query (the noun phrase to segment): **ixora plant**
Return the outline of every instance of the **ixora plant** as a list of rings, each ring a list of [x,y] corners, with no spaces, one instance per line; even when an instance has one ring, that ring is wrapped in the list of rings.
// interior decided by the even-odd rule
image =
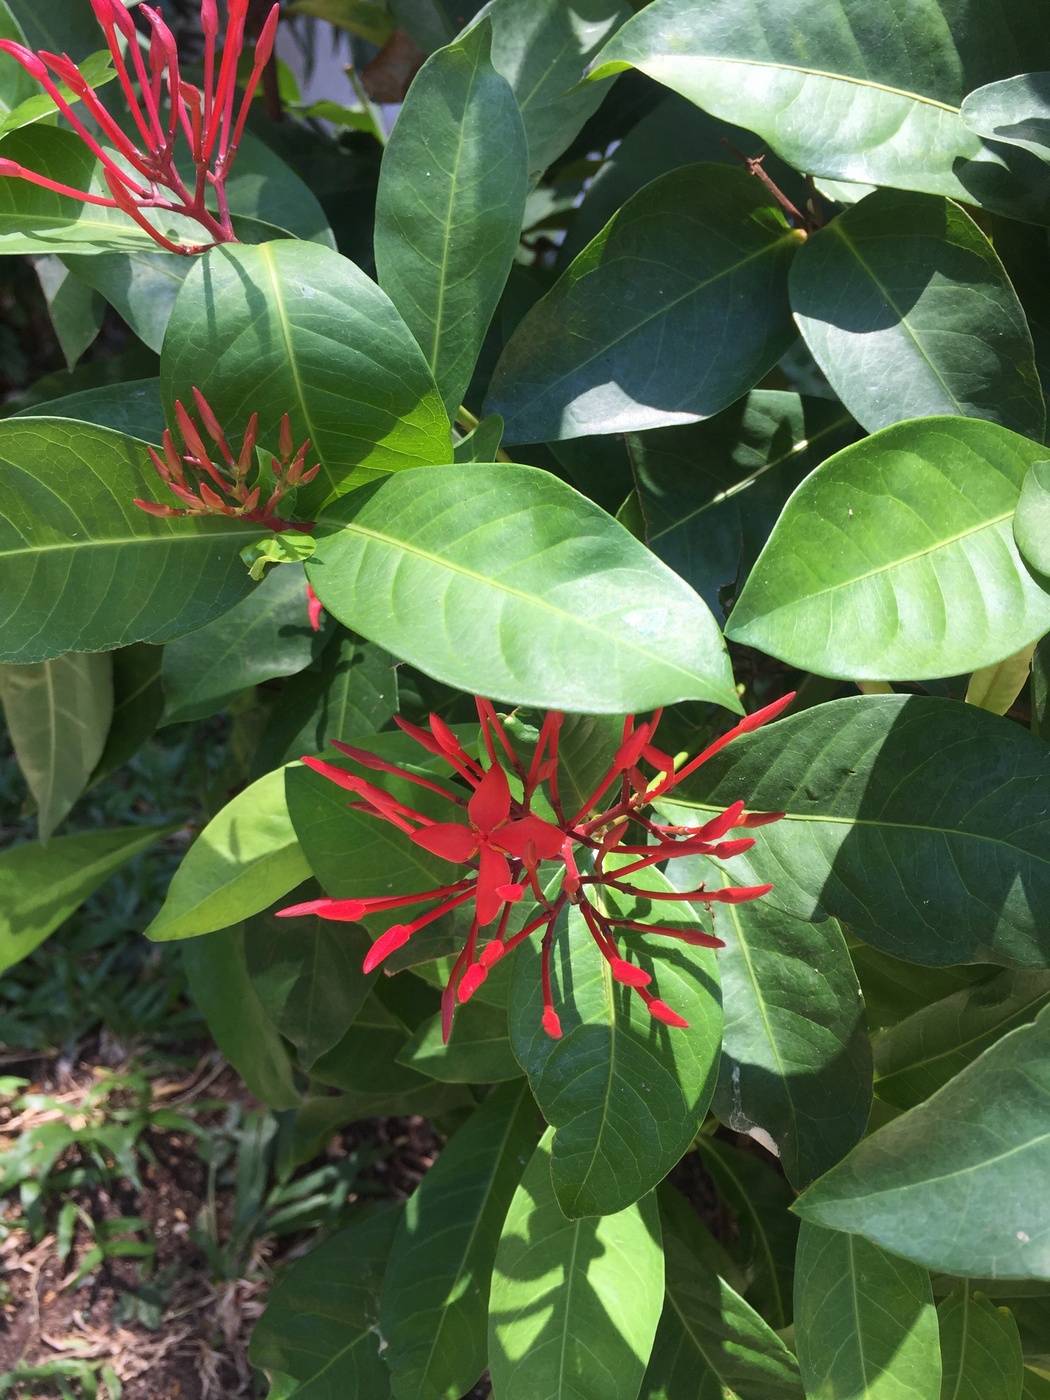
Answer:
[[[280,13],[203,0],[199,64],[182,59],[159,11],[109,0],[41,6],[0,2],[0,252],[36,257],[58,336],[74,365],[111,304],[138,339],[107,382],[77,376],[0,421],[0,690],[15,751],[39,810],[39,840],[0,853],[0,967],[32,951],[101,881],[164,834],[147,826],[52,836],[88,784],[126,764],[159,726],[230,712],[233,794],[194,840],[147,935],[183,943],[188,980],[220,1046],[258,1096],[282,1114],[282,1170],[292,1173],[345,1124],[376,1115],[426,1114],[448,1143],[410,1201],[361,1216],[281,1274],[252,1344],[273,1396],[460,1400],[488,1370],[495,1400],[941,1400],[1048,1400],[1050,1387],[1050,480],[1044,388],[1049,372],[1050,28],[1039,0],[651,0],[394,1],[322,8],[375,41],[402,27],[427,54],[386,142],[371,108],[308,107],[281,71],[282,122],[260,110]],[[717,1239],[682,1193],[687,1155],[721,1199]]]

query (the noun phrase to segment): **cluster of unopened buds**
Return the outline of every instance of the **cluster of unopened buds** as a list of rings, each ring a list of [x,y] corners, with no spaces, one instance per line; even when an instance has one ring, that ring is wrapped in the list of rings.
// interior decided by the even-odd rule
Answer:
[[[238,454],[234,456],[219,421],[200,390],[192,389],[200,420],[222,459],[216,464],[191,415],[180,401],[176,402],[175,412],[185,451],[181,456],[171,431],[164,431],[162,453],[149,446],[149,456],[159,476],[181,503],[181,508],[135,498],[135,504],[144,511],[159,518],[195,515],[221,515],[259,524],[273,531],[294,530],[310,532],[314,522],[294,522],[283,518],[276,512],[291,491],[316,479],[321,464],[305,469],[309,438],[295,451],[289,415],[283,415],[279,439],[279,457],[270,458],[275,484],[264,502],[261,485],[249,485],[255,463],[258,414],[252,414]]]
[[[176,41],[158,11],[143,3],[140,8],[152,29],[147,55],[143,57],[135,24],[122,0],[90,0],[105,35],[117,75],[139,137],[127,135],[68,56],[32,51],[13,41],[0,40],[0,49],[12,56],[43,88],[99,162],[110,196],[73,188],[31,171],[14,161],[0,158],[0,175],[18,177],[89,204],[122,209],[166,251],[193,256],[218,243],[236,241],[225,188],[262,73],[272,54],[280,8],[274,3],[255,46],[253,65],[238,109],[237,104],[237,63],[244,46],[249,0],[228,0],[228,23],[220,61],[217,54],[219,23],[217,0],[202,0],[201,21],[204,38],[203,91],[182,79]],[[178,214],[196,221],[208,235],[206,243],[177,244],[153,225],[143,211]],[[188,143],[196,177],[187,185],[179,171],[176,152],[180,129]],[[100,134],[100,141],[62,93],[61,82],[80,104]],[[208,205],[209,191],[214,193],[215,212]]]
[[[636,992],[653,1018],[675,1028],[689,1024],[651,989],[652,975],[627,955],[635,935],[655,935],[700,947],[719,948],[723,941],[698,927],[653,923],[608,912],[618,896],[657,905],[662,901],[704,906],[753,900],[767,893],[772,885],[674,890],[641,888],[631,880],[642,871],[681,857],[704,856],[725,860],[754,846],[754,837],[727,834],[777,821],[784,813],[748,813],[740,800],[700,825],[661,824],[650,809],[725,745],[776,717],[792,699],[790,694],[747,717],[681,768],[654,744],[660,713],[640,722],[628,715],[620,744],[606,773],[577,810],[564,807],[558,784],[561,712],[547,713],[529,763],[521,761],[490,701],[476,699],[487,765],[469,754],[456,734],[438,716],[430,715],[429,731],[397,718],[396,723],[429,753],[446,761],[458,779],[455,789],[388,762],[366,750],[335,742],[333,746],[363,769],[391,775],[440,795],[455,809],[457,820],[438,821],[402,802],[369,779],[318,758],[304,756],[304,762],[354,795],[351,807],[394,825],[419,847],[465,869],[460,878],[421,893],[351,899],[322,898],[279,911],[284,916],[313,915],[348,922],[421,904],[431,906],[409,922],[393,924],[374,941],[363,966],[369,973],[426,926],[463,905],[474,905],[469,931],[450,974],[442,999],[442,1031],[447,1041],[456,1004],[466,1002],[484,982],[493,967],[523,941],[541,930],[542,1025],[551,1038],[563,1033],[552,990],[551,957],[560,914],[575,905],[614,980]],[[530,895],[539,911],[511,932],[514,909]],[[543,791],[554,822],[532,811],[534,800]],[[539,873],[543,862],[559,861],[562,870]],[[507,772],[515,776],[522,796],[513,796]]]

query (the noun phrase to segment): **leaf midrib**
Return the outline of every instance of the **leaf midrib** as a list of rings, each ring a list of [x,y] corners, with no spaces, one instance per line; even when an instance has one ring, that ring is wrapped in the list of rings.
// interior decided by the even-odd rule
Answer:
[[[219,530],[205,534],[187,534],[174,531],[169,535],[155,535],[109,536],[79,540],[67,540],[50,544],[17,549],[0,550],[0,564],[9,559],[25,555],[35,556],[41,554],[96,548],[112,548],[125,545],[146,546],[161,545],[167,547],[205,544],[215,540],[237,539],[243,541],[251,531],[243,527],[236,530]]]

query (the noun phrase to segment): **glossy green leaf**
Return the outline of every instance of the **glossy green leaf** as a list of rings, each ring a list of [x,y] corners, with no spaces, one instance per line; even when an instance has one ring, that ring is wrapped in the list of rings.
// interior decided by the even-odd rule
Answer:
[[[198,628],[236,603],[252,586],[237,551],[251,538],[251,526],[222,519],[157,519],[136,508],[132,500],[157,495],[158,480],[140,442],[104,428],[61,419],[34,418],[0,421],[0,592],[3,596],[1,660],[16,663],[43,661],[70,651],[97,651],[143,640],[161,642]]]
[[[551,970],[553,997],[564,1035],[554,1041],[540,1024],[543,1007],[539,939],[528,940],[516,951],[510,1008],[511,1041],[543,1113],[556,1130],[551,1169],[560,1207],[570,1216],[613,1213],[653,1189],[685,1152],[703,1119],[715,1087],[722,1022],[717,961],[710,950],[668,944],[655,935],[630,935],[630,951],[653,979],[650,989],[690,1023],[689,1031],[659,1025],[633,990],[614,982],[578,910],[572,906],[555,939]],[[661,900],[656,911],[652,903],[617,893],[614,902],[621,916],[696,926],[696,913],[690,906]],[[640,887],[667,892],[672,886],[652,866],[632,877]]]
[[[407,1204],[385,1274],[380,1307],[380,1326],[389,1346],[384,1354],[391,1369],[393,1391],[398,1400],[460,1400],[486,1368],[487,1316],[491,1275],[504,1220],[537,1137],[535,1107],[527,1086],[522,1082],[497,1089],[452,1137]]]
[[[552,1130],[547,1131],[527,1166],[507,1215],[493,1270],[489,1324],[489,1366],[495,1393],[503,1400],[538,1400],[556,1396],[563,1400],[635,1400],[653,1342],[663,1298],[664,1276],[660,1223],[655,1197],[651,1194],[615,1214],[568,1221],[560,1210],[552,1185],[550,1161]]]
[[[400,474],[338,502],[323,516],[307,576],[327,609],[344,624],[440,680],[467,691],[544,708],[622,713],[688,698],[707,699],[736,709],[729,665],[715,622],[697,595],[606,514],[545,471],[515,465],[449,466]]]
[[[875,1065],[879,1076],[877,1087],[880,1098],[907,1110],[940,1088],[1007,1032],[1032,1021],[1050,1000],[1050,972],[1004,970],[988,981],[957,992],[912,1014],[882,1035],[875,1044]]]
[[[375,252],[379,283],[402,315],[426,356],[450,417],[454,417],[470,381],[484,337],[513,263],[524,213],[528,166],[525,131],[513,90],[490,63],[491,24],[483,21],[429,59],[412,83],[384,153],[376,207]]]
[[[104,749],[114,709],[113,667],[109,653],[72,653],[29,666],[0,666],[0,696],[9,735],[20,769],[37,804],[39,836],[44,844],[80,797]]]
[[[517,1079],[522,1073],[511,1048],[506,1010],[475,999],[457,1008],[448,1044],[443,1043],[440,1013],[422,1024],[398,1056],[398,1061],[443,1082],[455,1082],[481,1084]]]
[[[789,292],[796,320],[809,349],[843,403],[870,433],[905,419],[949,414],[985,419],[1041,441],[1047,420],[1031,336],[1019,299],[987,237],[959,206],[936,196],[884,190],[866,197],[809,238],[791,267]]]
[[[379,1291],[391,1245],[401,1214],[401,1204],[387,1203],[310,1250],[308,1255],[285,1267],[268,1294],[265,1310],[252,1330],[250,1353],[251,1362],[271,1376],[285,1375],[296,1381],[295,1400],[385,1400],[390,1394],[389,1373],[380,1351],[381,1341],[377,1328]]]
[[[323,206],[309,184],[266,142],[248,131],[242,135],[235,164],[226,185],[228,204],[236,227],[248,221],[335,250],[336,243]],[[185,169],[187,178],[194,168],[189,163]]]
[[[666,1301],[641,1392],[641,1400],[723,1400],[723,1396],[738,1396],[740,1400],[803,1400],[797,1362],[783,1341],[760,1316],[706,1260],[710,1240],[688,1205],[661,1191],[660,1202],[666,1261]]]
[[[146,930],[147,936],[159,942],[189,938],[226,928],[267,908],[309,877],[311,872],[290,821],[285,798],[285,769],[276,769],[237,794],[204,828],[172,879],[163,907]]]
[[[719,164],[686,165],[654,181],[626,203],[521,322],[507,344],[492,379],[485,410],[503,415],[509,443],[545,441],[620,431],[635,431],[710,417],[752,388],[786,351],[794,336],[787,303],[787,272],[799,241],[768,192],[744,171]]]
[[[1024,0],[978,0],[971,5],[946,7],[937,0],[921,0],[902,13],[890,0],[806,0],[785,7],[766,0],[746,8],[728,0],[655,0],[618,33],[592,64],[591,77],[601,78],[632,65],[718,116],[755,132],[796,169],[839,180],[922,190],[993,207],[1046,210],[1045,190],[1028,193],[1031,164],[1009,161],[1009,148],[986,147],[961,121],[958,108],[967,90],[1050,59],[1047,31]]]
[[[1011,1031],[924,1103],[910,1110],[865,1140],[847,1158],[801,1196],[795,1206],[802,1219],[864,1235],[889,1250],[949,1274],[1003,1278],[1050,1278],[1050,1202],[1031,1185],[1050,1169],[1050,1133],[1047,1108],[1050,1079],[1050,1013],[1044,1010],[1034,1024]]]
[[[872,1061],[859,985],[841,929],[833,918],[817,924],[790,917],[764,898],[751,903],[712,905],[710,927],[727,945],[717,954],[725,1011],[722,1054],[713,1109],[722,1122],[739,1133],[758,1125],[776,1142],[788,1180],[799,1189],[839,1160],[862,1137],[871,1107]],[[670,873],[675,887],[693,890],[705,882],[713,889],[732,882],[705,860],[676,861]]]
[[[1020,1400],[1024,1369],[1017,1325],[1007,1309],[997,1307],[981,1294],[970,1294],[965,1282],[937,1307],[945,1378],[940,1395],[944,1400]]]
[[[1042,460],[1032,464],[1024,480],[1013,523],[1015,540],[1026,562],[1046,580],[1050,577],[1050,461]]]
[[[738,593],[792,492],[823,459],[856,439],[858,426],[844,409],[830,401],[773,390],[755,390],[706,422],[628,435],[627,442],[644,522],[646,544],[698,591],[717,618],[721,616],[724,592]]]
[[[1050,630],[1050,602],[1019,559],[1010,526],[1026,472],[1046,449],[997,425],[964,418],[937,418],[897,424],[831,457],[796,490],[752,571],[725,630],[730,638],[822,675],[852,679],[901,680],[961,674],[1003,660]]]
[[[1044,825],[1050,764],[1046,746],[1019,726],[971,706],[938,699],[897,695],[847,698],[808,709],[736,741],[684,783],[675,795],[714,812],[743,797],[752,811],[787,811],[786,819],[761,829],[754,849],[726,864],[736,884],[776,882],[768,901],[803,918],[837,917],[867,943],[909,961],[940,965],[983,959],[1045,968],[1049,960],[1050,869]]]
[[[164,697],[161,679],[162,648],[146,643],[138,643],[111,652],[113,676],[113,714],[103,751],[91,776],[92,786],[128,762],[154,733],[159,725],[164,707]]]
[[[313,916],[280,920],[269,910],[244,921],[244,940],[246,963],[252,986],[267,1015],[282,1035],[296,1046],[302,1064],[306,1069],[341,1040],[362,1006],[374,979],[366,977],[360,969],[371,942],[360,925],[332,923]],[[310,883],[291,896],[289,902],[301,902],[318,896],[317,886]]]
[[[190,991],[220,1051],[245,1082],[250,1092],[276,1111],[297,1107],[300,1101],[289,1055],[276,1028],[267,1016],[250,980],[245,955],[243,925],[235,924],[185,944],[182,950],[183,964]]]
[[[528,140],[529,173],[532,184],[567,147],[606,95],[604,86],[594,91],[578,83],[589,61],[631,13],[626,0],[534,0],[524,9],[518,0],[491,0],[481,8],[474,24],[490,21],[492,28],[492,63],[511,85],[520,108]]]
[[[309,623],[305,575],[300,564],[288,564],[274,569],[242,602],[214,622],[168,645],[164,653],[163,678],[167,701],[165,721],[170,723],[201,719],[218,712],[243,691],[272,678],[295,674],[310,663],[320,642]]]
[[[982,86],[966,95],[961,108],[962,120],[969,129],[984,138],[1019,146],[1046,160],[1050,151],[1050,73],[1024,73]]]
[[[862,1238],[803,1222],[799,1239],[795,1292],[795,1332],[807,1400],[941,1400],[941,1360],[938,1339],[938,1323],[928,1271],[890,1254]]]
[[[145,379],[121,383],[103,384],[28,407],[11,416],[16,419],[42,416],[73,419],[113,429],[130,437],[156,444],[161,442],[165,424],[158,379]]]
[[[62,260],[83,284],[93,289],[115,308],[126,323],[143,342],[157,353],[161,351],[168,322],[176,299],[186,277],[194,265],[192,259],[158,250],[145,250],[89,256],[72,254]]]
[[[70,372],[99,334],[105,310],[105,303],[90,286],[52,254],[34,259],[34,265],[48,308],[49,315]]]
[[[254,246],[226,245],[213,249],[194,265],[172,310],[162,362],[162,382],[168,414],[176,397],[189,401],[193,386],[200,388],[229,432],[242,433],[252,412],[258,412],[261,445],[276,450],[282,414],[289,413],[296,443],[308,436],[323,469],[311,486],[299,490],[295,510],[303,518],[329,497],[386,472],[446,460],[450,454],[450,428],[429,369],[415,341],[385,294],[347,259],[316,245],[288,240]]]
[[[33,841],[13,846],[0,853],[0,974],[29,954],[121,866],[170,832],[173,828],[139,827],[96,831],[53,839],[46,848]]]

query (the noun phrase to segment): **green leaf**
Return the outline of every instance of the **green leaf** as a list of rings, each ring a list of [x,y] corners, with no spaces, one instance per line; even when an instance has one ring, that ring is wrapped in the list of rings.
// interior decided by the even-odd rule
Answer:
[[[146,643],[138,643],[111,652],[113,676],[113,715],[102,753],[91,776],[92,786],[121,767],[133,757],[158,728],[164,708],[164,696],[161,681],[162,648]]]
[[[289,413],[296,443],[308,436],[323,469],[314,483],[298,492],[296,513],[305,518],[325,500],[386,472],[447,460],[450,454],[450,426],[423,355],[386,295],[349,260],[314,244],[281,240],[256,246],[226,245],[213,249],[194,265],[174,306],[165,342],[161,377],[168,416],[177,397],[188,402],[194,385],[202,391],[229,432],[242,432],[252,412],[258,412],[260,444],[276,451],[282,415]]]
[[[622,713],[689,698],[706,699],[737,709],[728,661],[713,618],[693,592],[606,514],[545,471],[515,465],[447,466],[396,475],[377,486],[353,493],[326,512],[306,574],[327,609],[344,624],[440,680],[467,691],[544,708]]]
[[[378,1096],[394,1099],[434,1088],[433,1082],[417,1071],[396,1062],[408,1039],[408,1031],[403,1022],[387,1008],[373,991],[367,998],[351,1025],[335,1046],[315,1062],[311,1070],[314,1079],[352,1094],[374,1099]],[[399,1112],[395,1108],[381,1110],[387,1113]],[[374,983],[376,973],[369,978]]]
[[[389,1348],[384,1354],[391,1370],[393,1393],[401,1400],[460,1399],[485,1370],[489,1289],[497,1247],[508,1210],[536,1139],[535,1106],[524,1081],[497,1089],[453,1136],[408,1202],[390,1253],[380,1304],[380,1326]]]
[[[145,931],[155,942],[183,939],[224,929],[267,908],[305,880],[311,872],[290,821],[285,796],[285,769],[274,770],[239,793],[204,828],[172,879],[163,907]]]
[[[265,142],[248,131],[243,134],[235,165],[226,185],[227,200],[236,227],[249,221],[320,245],[334,251],[336,242],[323,207],[310,186]],[[188,182],[195,169],[188,161],[183,170]]]
[[[789,288],[794,316],[813,356],[843,403],[870,433],[905,419],[949,414],[985,419],[1041,441],[1047,420],[1031,336],[1019,299],[987,237],[961,208],[937,196],[882,190],[865,198],[809,238],[792,265]]]
[[[631,13],[626,0],[532,0],[526,9],[516,0],[488,0],[472,24],[492,23],[492,64],[510,83],[520,108],[528,140],[530,182],[534,185],[542,173],[567,147],[605,97],[607,84],[595,91],[578,82],[590,60]]]
[[[165,723],[202,719],[216,713],[245,690],[264,681],[300,672],[313,658],[320,640],[309,624],[305,576],[302,565],[292,564],[274,569],[241,603],[208,625],[172,643],[164,651],[163,678],[167,701]]]
[[[27,956],[91,895],[107,878],[133,857],[146,849],[174,828],[139,827],[108,830],[56,838],[45,848],[34,842],[12,846],[0,854],[0,974]]]
[[[655,935],[631,935],[631,951],[654,979],[651,989],[690,1023],[689,1031],[659,1025],[633,990],[614,982],[577,908],[572,906],[555,939],[551,970],[554,1004],[562,1023],[562,1039],[549,1038],[541,1023],[543,1004],[538,940],[529,940],[516,951],[510,1007],[511,1042],[545,1117],[557,1131],[553,1142],[552,1174],[559,1205],[569,1217],[614,1213],[651,1190],[686,1151],[706,1113],[715,1085],[722,1022],[717,962],[711,950],[669,947]],[[605,895],[620,917],[642,919],[654,913],[652,903],[608,890]],[[696,926],[696,913],[689,905],[659,901],[660,922]],[[640,887],[665,892],[673,887],[652,866],[632,877]]]
[[[503,437],[504,425],[502,418],[497,414],[489,414],[472,431],[454,445],[454,459],[457,464],[472,462],[486,463],[496,460]]]
[[[380,1352],[381,1341],[377,1328],[379,1291],[387,1259],[403,1207],[388,1202],[310,1250],[309,1255],[285,1267],[268,1294],[266,1308],[253,1329],[249,1354],[252,1363],[273,1377],[276,1372],[293,1378],[298,1385],[294,1392],[296,1400],[382,1400],[390,1394],[388,1369]]]
[[[711,930],[727,944],[717,955],[725,1009],[722,1054],[713,1109],[722,1122],[738,1133],[759,1126],[775,1140],[788,1180],[799,1189],[838,1161],[863,1135],[872,1102],[872,1060],[859,984],[840,927],[833,918],[817,924],[790,917],[765,899],[739,905],[717,904],[711,907]],[[690,859],[674,863],[672,885],[689,890],[706,881],[711,888],[730,885],[729,877],[704,860]]]
[[[456,42],[434,53],[414,79],[384,153],[376,207],[375,252],[379,283],[401,313],[426,356],[450,417],[454,417],[470,381],[482,343],[513,263],[524,213],[527,178],[526,134],[513,90],[490,63],[491,23],[482,21]]]
[[[1026,562],[1045,578],[1050,575],[1050,461],[1043,460],[1032,463],[1024,480],[1013,523],[1014,535],[1018,547]]]
[[[858,428],[846,410],[830,401],[773,390],[755,390],[706,422],[659,429],[650,433],[628,434],[627,442],[644,520],[646,544],[698,591],[716,616],[720,616],[723,590],[738,593],[792,492],[824,458],[855,440]]]
[[[113,669],[109,654],[68,653],[53,660],[26,666],[0,666],[0,700],[19,767],[37,804],[40,842],[44,844],[80,797],[104,749],[114,709]]]
[[[8,8],[15,16],[24,32],[27,45],[33,50],[45,49],[58,54],[66,53],[77,63],[100,46],[101,31],[93,15],[89,0],[64,0],[58,5],[42,5],[35,0],[7,0]]]
[[[373,0],[297,0],[287,8],[290,14],[301,14],[328,21],[337,27],[348,31],[369,42],[381,47],[392,37],[396,24],[384,5]]]
[[[235,924],[183,945],[183,964],[192,998],[203,1015],[222,1055],[244,1080],[250,1092],[277,1111],[298,1107],[301,1097],[295,1087],[291,1062],[277,1029],[268,1018],[251,983],[246,962],[243,925]]]
[[[23,409],[10,417],[17,419],[42,416],[73,419],[105,427],[152,444],[161,444],[165,424],[158,379],[146,379],[121,383],[103,384]]]
[[[1050,1013],[1044,1010],[1034,1024],[1011,1031],[924,1103],[910,1110],[862,1142],[847,1158],[801,1196],[795,1206],[802,1219],[864,1235],[885,1248],[937,1270],[960,1275],[1005,1278],[1050,1278],[1050,1202],[1031,1187],[1050,1167],[1047,1103],[1050,1084]]]
[[[311,915],[293,920],[278,919],[270,910],[247,919],[243,928],[246,963],[252,986],[266,1014],[280,1033],[297,1047],[300,1062],[306,1069],[342,1039],[364,1002],[374,980],[361,973],[361,964],[371,944],[366,932],[357,925],[334,924]],[[301,902],[317,896],[317,887],[311,883],[292,896],[291,902]]]
[[[1050,1377],[1025,1365],[1023,1373],[1023,1385],[1021,1395],[1021,1400],[1050,1400]]]
[[[506,1010],[489,1005],[478,999],[457,1008],[448,1043],[443,1043],[440,1013],[435,1015],[421,1025],[397,1057],[399,1062],[443,1082],[485,1084],[520,1078],[522,1073],[511,1048]]]
[[[201,626],[231,607],[252,587],[237,552],[250,536],[251,526],[223,519],[159,519],[139,510],[132,501],[156,495],[158,482],[141,443],[105,428],[62,419],[12,418],[0,423],[0,591],[5,599],[0,660],[16,663],[44,661],[70,651],[99,651],[141,640],[163,642]]]
[[[911,1108],[936,1091],[1010,1030],[1031,1022],[1050,999],[1050,972],[1004,970],[988,981],[957,992],[912,1014],[879,1037],[875,1045],[875,1064],[878,1075],[878,1097],[903,1109]]]
[[[799,1239],[795,1293],[795,1325],[800,1365],[808,1400],[941,1400],[941,1366],[937,1319],[928,1272],[860,1238],[803,1222]]]
[[[38,89],[31,78],[25,89],[29,95],[8,110],[0,121],[0,136],[53,115],[58,111],[57,104],[47,93]],[[109,49],[102,49],[83,58],[77,65],[80,74],[90,87],[97,90],[113,80],[116,76]],[[56,86],[70,106],[75,107],[78,99],[65,82],[57,81]],[[99,33],[97,41],[103,38]]]
[[[48,306],[49,315],[70,372],[99,334],[105,310],[104,302],[85,281],[79,278],[56,257],[45,255],[34,260],[34,267]]]
[[[1005,659],[1050,630],[1050,602],[1019,559],[1010,527],[1026,472],[1046,449],[997,425],[964,418],[937,418],[894,425],[828,459],[796,490],[753,569],[726,628],[728,637],[820,675],[850,679],[903,680],[961,674]]]
[[[0,114],[8,113],[38,90],[34,82],[18,62],[8,54],[4,53],[0,55]],[[24,45],[26,41],[24,31],[5,0],[0,0],[0,38]]]
[[[794,337],[787,301],[787,272],[799,241],[770,195],[746,172],[719,164],[690,165],[658,178],[627,202],[572,264],[551,290],[528,312],[507,343],[492,380],[485,410],[505,417],[507,442],[536,442],[620,431],[634,431],[711,417],[753,387],[784,353]],[[694,350],[698,338],[719,348],[698,371]]]
[[[527,1166],[507,1215],[493,1270],[489,1324],[489,1366],[495,1393],[503,1400],[535,1400],[541,1396],[559,1396],[569,1400],[635,1400],[653,1342],[663,1297],[663,1264],[660,1223],[655,1197],[651,1194],[615,1214],[568,1221],[561,1212],[552,1186],[550,1161],[552,1130],[547,1131]]]
[[[794,168],[833,179],[919,190],[1015,211],[1031,203],[1040,212],[1046,206],[1045,191],[1028,196],[1032,165],[1007,160],[1009,149],[985,146],[961,121],[958,108],[967,90],[1050,59],[1046,29],[1023,0],[986,0],[948,9],[937,0],[920,0],[902,14],[891,0],[807,0],[784,8],[768,0],[744,8],[728,0],[656,0],[627,24],[596,58],[589,76],[599,79],[632,65],[718,116],[757,133]]]
[[[1024,1376],[1021,1346],[1017,1325],[1008,1309],[995,1307],[985,1296],[970,1293],[964,1281],[938,1308],[944,1380],[940,1394],[943,1400],[1019,1400]]]
[[[1050,73],[1022,73],[1022,74],[985,85],[969,93],[962,103],[961,117],[967,127],[981,137],[1018,146],[1046,160],[1050,146]]]
[[[723,1400],[723,1396],[738,1396],[742,1400],[803,1400],[797,1361],[780,1338],[759,1315],[705,1259],[706,1233],[690,1208],[670,1194],[661,1193],[660,1202],[666,1260],[666,1301],[641,1393],[642,1400]]]
[[[1036,642],[1017,653],[992,666],[977,670],[972,675],[965,694],[965,703],[976,705],[995,714],[1006,714],[1013,706],[1028,680]]]
[[[157,250],[102,254],[93,256],[67,254],[62,261],[82,283],[93,289],[115,308],[126,323],[143,342],[158,354],[161,350],[168,322],[178,294],[193,265],[193,259]]]

